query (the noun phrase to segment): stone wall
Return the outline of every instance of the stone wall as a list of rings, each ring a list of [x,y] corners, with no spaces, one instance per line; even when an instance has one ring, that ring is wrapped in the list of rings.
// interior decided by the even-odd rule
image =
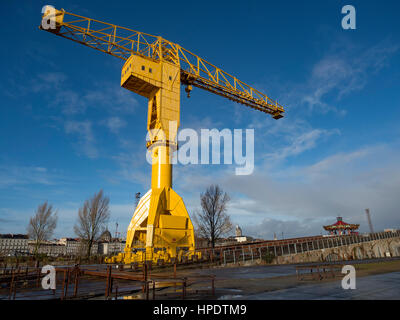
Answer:
[[[350,244],[336,247],[312,250],[302,253],[290,254],[278,256],[274,259],[274,263],[279,264],[295,263],[314,262],[321,262],[346,260],[366,259],[388,257],[395,257],[400,256],[400,237],[391,238],[375,240],[359,243]]]

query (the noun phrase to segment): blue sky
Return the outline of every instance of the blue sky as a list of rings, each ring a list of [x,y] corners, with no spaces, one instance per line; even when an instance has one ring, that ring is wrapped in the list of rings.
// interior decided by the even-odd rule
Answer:
[[[82,202],[102,188],[110,198],[111,216],[109,227],[113,232],[116,220],[124,233],[133,213],[135,192],[145,193],[150,185],[150,167],[145,160],[147,100],[119,87],[122,61],[73,42],[39,30],[42,5],[49,4],[67,11],[164,37],[195,53],[277,100],[286,107],[286,117],[277,121],[243,106],[195,88],[189,100],[182,92],[181,107],[181,128],[255,129],[255,170],[251,176],[235,176],[233,166],[192,165],[174,167],[174,188],[184,199],[191,215],[200,207],[199,195],[210,183],[217,183],[231,195],[229,214],[246,234],[266,238],[284,233],[285,237],[319,234],[323,224],[332,223],[339,214],[348,222],[361,224],[360,231],[368,231],[364,208],[370,208],[375,229],[399,227],[400,146],[400,23],[398,17],[400,6],[397,1],[254,1],[151,2],[139,1],[26,1],[1,1],[1,32],[3,42],[0,59],[2,65],[0,123],[0,232],[24,233],[30,216],[41,202],[48,200],[58,210],[59,220],[55,236],[73,236],[73,225]],[[344,30],[341,26],[341,7],[350,3],[356,8],[357,30]]]

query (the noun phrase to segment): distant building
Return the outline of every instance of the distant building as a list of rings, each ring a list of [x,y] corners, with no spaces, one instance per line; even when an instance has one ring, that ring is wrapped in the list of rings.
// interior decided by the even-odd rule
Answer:
[[[123,241],[119,239],[112,239],[112,241],[108,242],[104,241],[100,241],[98,244],[98,253],[104,255],[109,255],[118,254],[119,252],[123,252],[125,247],[125,241]]]
[[[254,239],[251,237],[247,236],[243,236],[242,231],[242,230],[237,224],[235,232],[235,237],[234,237],[237,242],[244,242],[251,241]]]
[[[243,242],[252,241],[253,239],[252,237],[246,236],[242,236],[240,237],[235,237],[236,241],[239,242]]]
[[[117,238],[113,238],[111,234],[108,230],[105,230],[100,237],[98,244],[98,253],[104,255],[115,255],[119,253],[119,252],[123,252],[125,247],[125,241],[121,239]]]
[[[342,217],[337,217],[337,222],[331,225],[323,226],[323,228],[327,231],[329,231],[330,235],[338,235],[353,234],[357,234],[358,232],[354,231],[359,228],[359,224],[350,224],[346,222],[343,221]]]
[[[79,255],[80,251],[81,243],[78,238],[62,238],[60,239],[59,239],[58,243],[65,246],[65,255],[73,256],[78,255]]]
[[[28,247],[28,235],[22,234],[0,234],[0,255],[22,255],[27,254],[29,250]]]
[[[45,254],[48,256],[54,256],[52,257],[62,256],[66,254],[66,246],[62,244],[61,244],[56,240],[52,240],[54,241],[42,241],[38,247],[37,253],[41,254]],[[36,241],[32,240],[29,240],[28,243],[29,253],[34,255],[36,246]]]
[[[81,256],[87,254],[87,247],[86,242],[78,238],[66,238],[42,241],[38,248],[38,253],[54,257],[61,256]],[[36,241],[28,238],[28,235],[22,234],[0,234],[0,256],[23,255],[34,254],[36,246]],[[101,254],[109,255],[110,254],[115,254],[124,250],[125,246],[125,240],[114,238],[112,238],[109,232],[103,233],[99,242],[95,242],[92,244],[91,253],[92,255]]]
[[[55,257],[62,256],[83,256],[87,254],[87,247],[85,242],[78,238],[62,238],[58,240],[44,241],[39,245],[38,252],[40,254],[44,254]],[[30,239],[29,244],[29,253],[33,254],[35,252],[36,242]],[[91,254],[94,255],[98,254],[98,242],[93,242],[91,249]]]
[[[236,225],[235,233],[236,237],[242,237],[242,229],[238,226],[240,225]]]
[[[209,247],[209,239],[202,237],[198,237],[195,233],[195,245],[196,249],[205,248]]]
[[[83,240],[78,238],[78,251],[77,255],[83,256],[87,255],[87,243]],[[95,255],[99,253],[99,243],[97,242],[93,242],[91,247],[91,251],[90,253],[91,255]]]
[[[101,235],[99,239],[99,241],[103,241],[108,242],[112,241],[112,236],[109,230],[105,230]]]

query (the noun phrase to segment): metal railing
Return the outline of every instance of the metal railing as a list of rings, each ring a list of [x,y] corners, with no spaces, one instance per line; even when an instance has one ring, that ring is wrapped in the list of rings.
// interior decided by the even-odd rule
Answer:
[[[336,236],[321,236],[301,238],[288,239],[240,244],[235,245],[201,249],[203,259],[212,262],[219,262],[220,264],[237,263],[267,258],[271,255],[275,257],[310,252],[317,250],[334,248],[378,240],[400,237],[400,230],[393,232],[381,232],[361,234],[356,234]],[[398,255],[398,252],[391,255]],[[331,259],[328,256],[328,261]]]

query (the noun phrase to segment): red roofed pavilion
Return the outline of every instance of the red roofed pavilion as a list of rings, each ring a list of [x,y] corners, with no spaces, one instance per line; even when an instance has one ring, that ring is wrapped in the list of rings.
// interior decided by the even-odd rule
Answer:
[[[342,220],[342,217],[337,217],[337,222],[331,225],[325,226],[323,226],[324,229],[330,232],[331,235],[338,235],[353,234],[357,234],[358,232],[354,231],[359,228],[359,224],[351,224],[347,223]]]

